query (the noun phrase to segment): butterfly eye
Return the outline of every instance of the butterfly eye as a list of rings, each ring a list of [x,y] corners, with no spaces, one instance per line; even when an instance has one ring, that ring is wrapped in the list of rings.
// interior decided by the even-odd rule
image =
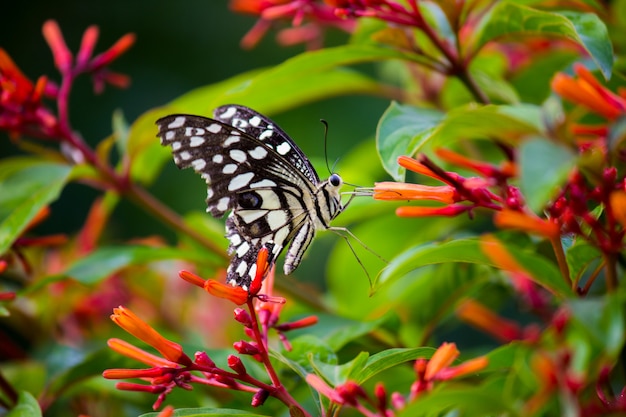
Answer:
[[[337,174],[332,174],[329,178],[329,182],[332,186],[337,187],[338,187],[341,185],[342,181],[341,177]]]

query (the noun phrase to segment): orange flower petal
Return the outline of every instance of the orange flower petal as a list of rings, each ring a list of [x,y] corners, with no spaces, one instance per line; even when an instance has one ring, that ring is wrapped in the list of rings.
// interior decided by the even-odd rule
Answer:
[[[457,348],[455,343],[444,342],[435,352],[429,361],[426,367],[425,378],[427,380],[431,380],[438,372],[452,364],[459,355],[460,353]]]
[[[188,282],[199,287],[204,288],[206,280],[188,271],[182,270],[180,271],[179,272],[179,277]]]
[[[495,213],[494,218],[494,222],[497,227],[518,230],[543,236],[549,239],[558,239],[560,236],[560,228],[558,224],[550,221],[542,219],[536,216],[527,214],[523,212],[507,209]]]
[[[527,271],[522,267],[508,250],[498,239],[491,235],[486,235],[480,238],[480,250],[499,268],[508,271],[518,273],[522,273],[528,275]]]
[[[112,338],[107,341],[107,345],[113,350],[118,353],[129,358],[133,359],[153,367],[166,367],[173,368],[177,367],[177,364],[173,362],[145,351],[121,339]]]
[[[66,44],[59,26],[57,22],[53,20],[49,20],[44,23],[42,30],[43,35],[52,51],[55,63],[58,69],[62,72],[69,70],[72,64],[73,56]]]
[[[613,215],[618,222],[622,225],[622,227],[626,228],[626,191],[612,191],[609,197],[609,202]]]
[[[466,361],[459,365],[454,367],[446,368],[439,372],[435,377],[435,379],[440,380],[448,380],[454,378],[462,377],[462,376],[475,373],[485,368],[489,364],[488,358],[483,356]]]
[[[114,314],[111,315],[111,319],[119,326],[129,333],[155,348],[168,360],[184,365],[191,365],[192,361],[183,351],[182,347],[178,344],[167,339],[162,336],[154,329],[142,320],[128,309],[121,306],[114,309]]]
[[[227,299],[233,302],[238,305],[241,305],[247,302],[249,295],[248,291],[244,290],[240,287],[235,287],[210,279],[204,282],[204,289],[212,295],[221,298]]]
[[[416,184],[392,182],[375,183],[373,198],[379,200],[430,200],[437,201],[449,204],[458,201],[456,190],[450,186],[429,186],[420,184]]]
[[[396,209],[396,215],[400,217],[418,217],[439,216],[443,216],[452,217],[460,214],[467,211],[469,207],[460,205],[451,205],[443,207],[421,207],[417,206],[413,207],[400,207]]]
[[[470,299],[463,303],[457,308],[456,313],[460,319],[492,336],[498,340],[505,342],[509,342],[513,340],[519,340],[522,336],[522,332],[519,326],[515,323],[502,318],[480,303]]]

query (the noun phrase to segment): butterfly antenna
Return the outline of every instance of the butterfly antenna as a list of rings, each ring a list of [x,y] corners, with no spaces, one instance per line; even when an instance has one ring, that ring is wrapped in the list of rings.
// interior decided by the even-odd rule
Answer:
[[[325,161],[328,172],[332,175],[336,162],[333,166],[333,170],[331,170],[331,169],[328,162],[328,149],[327,151],[328,146],[328,142],[327,138],[328,132],[329,127],[327,121],[324,119],[320,119],[320,121],[324,126],[324,147]]]

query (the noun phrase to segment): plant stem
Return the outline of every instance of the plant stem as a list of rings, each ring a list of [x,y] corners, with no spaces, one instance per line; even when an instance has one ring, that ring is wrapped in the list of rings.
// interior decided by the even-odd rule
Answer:
[[[182,220],[180,216],[143,188],[131,183],[122,194],[139,207],[157,219],[161,221],[175,230],[193,239],[227,262],[229,258],[225,250],[214,242],[208,239],[203,235],[190,227]]]
[[[558,265],[562,275],[567,285],[575,291],[576,283],[571,280],[569,268],[566,259],[560,239],[560,236],[555,238],[551,238],[550,241],[557,260]]]
[[[605,277],[607,292],[612,292],[616,290],[617,286],[616,261],[616,256],[611,253],[604,253],[606,277]]]
[[[255,308],[254,307],[253,297],[248,297],[247,305],[251,319],[251,329],[252,329],[260,351],[259,354],[267,371],[273,386],[272,395],[281,401],[290,408],[290,413],[292,416],[291,409],[293,408],[297,408],[300,416],[307,417],[312,417],[289,393],[282,384],[270,360],[267,344],[260,331],[259,324]]]

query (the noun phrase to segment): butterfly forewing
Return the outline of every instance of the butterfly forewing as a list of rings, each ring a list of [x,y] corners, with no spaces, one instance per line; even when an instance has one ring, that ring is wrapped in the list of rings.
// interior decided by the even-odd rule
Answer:
[[[328,227],[327,222],[341,210],[338,191],[325,181],[321,183],[309,161],[291,139],[269,119],[243,106],[231,105],[215,109],[215,119],[189,115],[170,115],[157,121],[162,144],[171,146],[176,164],[180,168],[193,167],[207,182],[207,211],[218,218],[231,211],[226,222],[226,235],[230,242],[229,251],[233,257],[227,273],[227,281],[247,289],[256,271],[256,260],[259,250],[265,246],[270,250],[269,262],[273,262],[288,242],[293,239],[285,265],[285,274],[296,268],[317,227]],[[325,206],[320,206],[318,200],[323,201]]]
[[[310,181],[314,184],[320,182],[316,172],[304,154],[284,131],[274,124],[271,120],[249,108],[242,106],[227,105],[218,108],[214,110],[214,117],[239,129],[243,130],[251,136],[261,141],[286,159],[292,167],[296,168]]]

